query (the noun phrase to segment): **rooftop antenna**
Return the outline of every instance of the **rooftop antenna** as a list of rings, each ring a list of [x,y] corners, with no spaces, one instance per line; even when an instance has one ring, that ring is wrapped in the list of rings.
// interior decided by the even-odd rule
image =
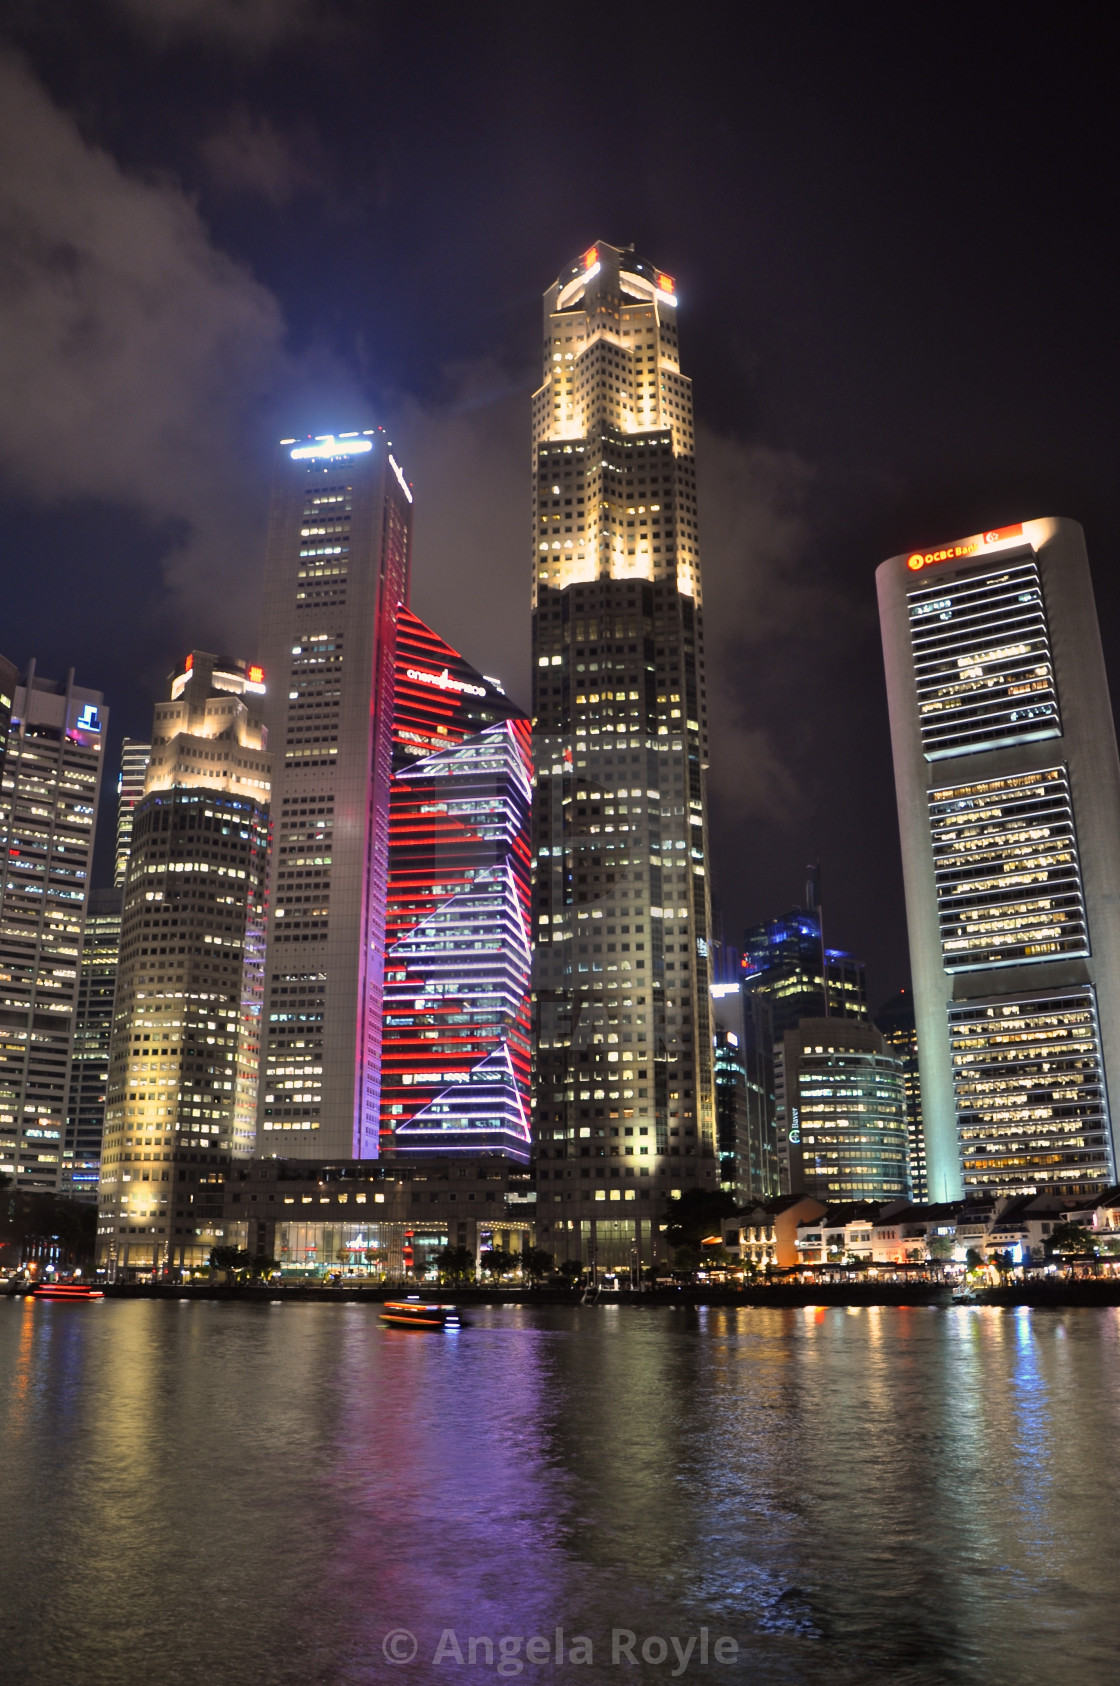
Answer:
[[[807,911],[816,914],[818,921],[824,1014],[825,1019],[830,1017],[830,997],[823,923],[823,913],[821,905],[820,866],[819,862],[807,865],[805,893]]]

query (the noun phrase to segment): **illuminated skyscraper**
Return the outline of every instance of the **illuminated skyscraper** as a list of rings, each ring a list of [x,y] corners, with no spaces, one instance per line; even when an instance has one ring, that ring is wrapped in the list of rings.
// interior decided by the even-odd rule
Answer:
[[[16,688],[19,682],[19,673],[16,665],[0,655],[0,775],[2,775],[8,744],[12,710]]]
[[[827,1205],[851,1201],[885,1201],[909,1196],[908,1149],[902,1069],[875,1026],[841,1018],[807,1018],[783,1034],[776,1047],[777,1126],[782,1152],[784,1193],[812,1195]]]
[[[501,1153],[528,1160],[530,1139],[530,723],[522,711],[407,609],[401,609],[398,630],[386,933],[386,971],[381,1089],[382,1152]]]
[[[675,285],[666,274],[626,250],[600,243],[570,265],[544,296],[544,382],[533,398],[533,534],[535,837],[536,1122],[539,1166],[539,1234],[552,1251],[630,1265],[634,1247],[648,1263],[665,1195],[675,1188],[716,1183],[716,1155],[708,949],[710,927],[705,788],[707,729],[691,388],[678,363]]]
[[[1074,521],[1042,518],[885,561],[877,571],[905,878],[930,1198],[938,1202],[971,1191],[1008,1195],[1046,1189],[1088,1193],[1117,1179],[1110,1099],[1120,1081],[1120,767],[1083,532]]]
[[[0,792],[0,834],[6,837],[4,870],[0,878],[0,1166],[20,1186],[49,1191],[58,1185],[78,988],[78,976],[108,715],[100,692],[76,686],[72,669],[64,683],[42,678],[33,660],[14,689]]]
[[[781,917],[750,929],[744,936],[743,977],[746,988],[769,1002],[773,1017],[775,1037],[779,1038],[804,1017],[825,1016],[859,1019],[867,1018],[865,970],[862,962],[843,950],[823,949],[820,908],[795,908]],[[825,977],[827,981],[827,1014],[825,1003]]]
[[[720,1186],[741,1201],[774,1197],[780,1190],[778,1146],[775,1113],[774,1035],[771,1007],[765,996],[749,991],[740,979],[712,984],[715,1025],[715,1077]]]
[[[114,887],[122,889],[125,882],[131,837],[133,810],[143,794],[151,748],[151,744],[127,738],[122,742],[121,763],[117,784],[117,809]]]
[[[921,1094],[917,1033],[912,992],[903,989],[875,1014],[874,1023],[883,1035],[888,1051],[898,1060],[902,1070],[906,1113],[909,1160],[909,1176],[912,1198],[917,1203],[928,1202],[928,1183],[925,1136],[922,1121]]]
[[[62,1194],[91,1201],[97,1200],[121,929],[122,891],[118,889],[93,889],[89,896],[79,966],[76,1018],[68,1090],[59,1187]]]
[[[397,614],[408,599],[412,495],[381,431],[281,444],[274,485],[266,567],[262,646],[270,685],[267,716],[274,759],[273,828],[263,1081],[260,1094],[260,1152],[312,1158],[375,1158],[378,1152],[384,933]]]
[[[156,705],[145,793],[135,808],[123,907],[99,1186],[98,1257],[113,1270],[204,1262],[216,1240],[213,1217],[220,1212],[224,1175],[231,1160],[248,1158],[254,1150],[262,993],[270,757],[261,715],[264,692],[261,668],[195,651],[172,681],[170,699]]]

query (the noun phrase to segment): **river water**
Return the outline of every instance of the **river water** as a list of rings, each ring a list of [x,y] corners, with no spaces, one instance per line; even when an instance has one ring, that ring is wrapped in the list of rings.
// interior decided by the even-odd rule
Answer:
[[[482,1308],[459,1334],[383,1330],[369,1305],[119,1302],[79,1305],[0,1301],[0,1533],[4,1546],[0,1679],[8,1686],[357,1686],[370,1682],[747,1682],[780,1686],[1095,1685],[1120,1678],[1120,1310]]]

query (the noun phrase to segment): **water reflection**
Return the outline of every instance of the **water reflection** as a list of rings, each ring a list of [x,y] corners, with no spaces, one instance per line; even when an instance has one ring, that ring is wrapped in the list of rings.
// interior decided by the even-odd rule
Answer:
[[[611,1629],[695,1644],[679,1678],[778,1683],[1001,1683],[1108,1680],[1115,1672],[1117,1548],[1110,1520],[1120,1480],[1120,1315],[1111,1312],[1025,1313],[986,1309],[494,1310],[453,1337],[381,1330],[368,1307],[121,1303],[85,1307],[1,1302],[0,1499],[19,1563],[8,1567],[7,1680],[22,1686],[124,1686],[158,1677],[179,1686],[356,1686],[385,1681],[495,1680],[496,1664],[466,1662],[468,1639],[520,1638],[588,1635],[592,1663],[524,1663],[526,1680],[669,1679],[677,1657],[612,1666]],[[700,1633],[737,1639],[737,1662],[699,1664]],[[389,1664],[381,1648],[391,1628],[416,1634],[416,1660]],[[448,1631],[465,1655],[431,1662]]]

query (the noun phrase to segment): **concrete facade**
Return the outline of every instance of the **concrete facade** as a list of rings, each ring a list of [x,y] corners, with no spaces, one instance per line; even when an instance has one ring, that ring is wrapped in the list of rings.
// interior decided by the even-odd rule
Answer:
[[[930,1198],[938,1201],[986,1191],[1007,1196],[1047,1189],[1088,1193],[1115,1177],[1116,1151],[1108,1098],[1120,1081],[1120,767],[1084,537],[1077,522],[1050,517],[1016,524],[928,550],[903,553],[880,565],[877,575],[906,894]]]
[[[205,1245],[205,1227],[218,1210],[225,1166],[254,1152],[260,1029],[270,758],[259,710],[263,685],[244,664],[195,650],[172,681],[170,700],[156,704],[146,792],[135,807],[121,920],[98,1195],[98,1263],[112,1274],[181,1264]]]
[[[266,719],[274,759],[268,945],[259,1112],[259,1152],[311,1158],[377,1157],[394,666],[398,610],[408,599],[412,495],[382,431],[280,444],[268,530],[261,650],[268,688]]]
[[[533,397],[532,559],[534,763],[535,1115],[542,1245],[557,1251],[604,1240],[624,1254],[656,1244],[656,1220],[670,1191],[717,1183],[710,996],[710,911],[705,778],[708,742],[691,384],[680,365],[674,281],[629,249],[598,243],[569,266],[544,295],[542,383]],[[615,1219],[598,1216],[618,1202]]]
[[[59,1186],[78,994],[78,977],[87,908],[108,716],[101,692],[78,686],[72,669],[64,682],[44,678],[32,660],[10,695],[8,721],[0,796],[0,836],[4,841],[4,870],[0,875],[0,1165],[18,1187],[51,1192]]]

